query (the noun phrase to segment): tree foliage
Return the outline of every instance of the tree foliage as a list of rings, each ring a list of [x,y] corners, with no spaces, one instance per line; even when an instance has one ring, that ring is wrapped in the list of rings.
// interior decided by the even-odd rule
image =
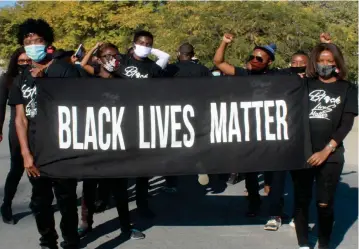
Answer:
[[[210,67],[216,49],[224,32],[232,32],[235,36],[235,41],[228,49],[226,59],[234,65],[243,65],[246,58],[255,45],[261,45],[273,42],[278,46],[275,67],[287,67],[292,54],[298,50],[309,52],[319,41],[319,33],[324,32],[330,32],[334,43],[342,49],[350,70],[350,79],[357,81],[358,61],[358,8],[356,2],[290,2],[286,1],[272,2],[229,2],[225,1],[217,2],[206,1],[194,2],[160,1],[156,2],[150,1],[123,1],[119,2],[109,1],[96,2],[82,1],[31,2],[19,1],[15,7],[0,9],[0,28],[2,32],[0,39],[0,57],[6,60],[17,47],[15,36],[17,26],[26,19],[31,17],[42,18],[49,22],[55,30],[56,38],[55,46],[60,48],[73,50],[82,42],[87,49],[91,47],[98,41],[105,41],[115,43],[123,52],[131,45],[133,34],[136,30],[145,29],[151,31],[155,37],[155,42],[154,46],[171,54],[174,61],[176,57],[176,51],[179,45],[184,42],[191,42],[196,47],[196,55],[202,63]]]

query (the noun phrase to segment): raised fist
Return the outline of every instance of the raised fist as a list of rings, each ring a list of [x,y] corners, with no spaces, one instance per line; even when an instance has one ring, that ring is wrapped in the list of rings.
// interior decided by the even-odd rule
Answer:
[[[233,35],[228,33],[225,33],[223,37],[223,41],[228,44],[232,42],[233,39]]]

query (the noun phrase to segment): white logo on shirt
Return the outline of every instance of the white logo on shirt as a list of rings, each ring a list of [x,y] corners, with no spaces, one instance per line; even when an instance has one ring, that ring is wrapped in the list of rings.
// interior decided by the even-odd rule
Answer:
[[[37,91],[36,86],[31,87],[26,85],[23,85],[21,88],[22,94],[24,99],[25,99],[30,102],[28,102],[25,107],[25,112],[26,116],[33,118],[36,116],[37,112],[37,108],[35,99],[36,97]]]
[[[318,104],[310,111],[309,117],[311,119],[325,119],[329,120],[328,115],[331,112],[341,103],[341,99],[340,96],[336,97],[332,97],[328,96],[325,90],[315,90],[310,93],[309,94],[310,101],[311,101]]]
[[[148,74],[144,75],[141,75],[139,71],[138,73],[138,68],[134,66],[130,66],[125,68],[125,71],[124,75],[131,78],[148,78]]]

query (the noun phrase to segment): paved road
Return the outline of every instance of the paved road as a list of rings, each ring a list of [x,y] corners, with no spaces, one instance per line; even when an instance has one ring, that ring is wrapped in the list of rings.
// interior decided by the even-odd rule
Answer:
[[[241,182],[233,186],[223,186],[216,184],[207,189],[198,185],[195,177],[182,177],[180,182],[179,193],[175,195],[169,195],[161,192],[160,188],[163,184],[163,178],[152,179],[151,184],[151,196],[150,203],[157,216],[153,221],[140,220],[136,214],[134,201],[130,203],[131,214],[135,223],[145,230],[146,239],[141,241],[122,241],[118,239],[119,232],[115,209],[111,209],[101,214],[95,216],[95,231],[83,241],[84,248],[110,249],[114,248],[133,249],[184,249],[215,249],[219,248],[234,249],[242,248],[255,249],[261,248],[272,249],[280,249],[297,248],[295,232],[288,224],[284,224],[277,233],[264,231],[266,198],[264,197],[263,213],[259,218],[251,219],[243,218],[246,207],[244,192],[244,183]],[[358,249],[358,224],[357,220],[358,212],[358,129],[356,124],[355,131],[350,134],[346,141],[347,152],[345,156],[347,160],[337,194],[334,244],[339,248]],[[19,249],[24,248],[28,249],[37,248],[38,236],[34,220],[28,209],[31,188],[26,177],[22,178],[13,206],[14,211],[20,219],[18,224],[14,226],[6,225],[0,222],[0,249],[10,248]],[[9,166],[9,156],[7,140],[0,144],[0,198],[2,199],[4,182]],[[286,210],[289,214],[292,209],[292,193],[290,180],[288,177],[285,199]],[[313,225],[315,217],[315,211],[313,208],[311,220]],[[60,215],[56,211],[56,220],[58,225]],[[315,231],[312,236],[312,240],[316,242]],[[7,129],[5,129],[3,137],[7,138]],[[79,195],[82,186],[78,186]],[[134,189],[130,188],[131,196]]]

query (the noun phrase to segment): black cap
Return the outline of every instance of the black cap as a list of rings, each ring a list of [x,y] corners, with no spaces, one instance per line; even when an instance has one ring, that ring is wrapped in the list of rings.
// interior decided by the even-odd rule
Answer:
[[[192,54],[190,53],[194,54],[194,47],[189,43],[185,43],[183,44],[179,47],[178,52],[185,54]]]

